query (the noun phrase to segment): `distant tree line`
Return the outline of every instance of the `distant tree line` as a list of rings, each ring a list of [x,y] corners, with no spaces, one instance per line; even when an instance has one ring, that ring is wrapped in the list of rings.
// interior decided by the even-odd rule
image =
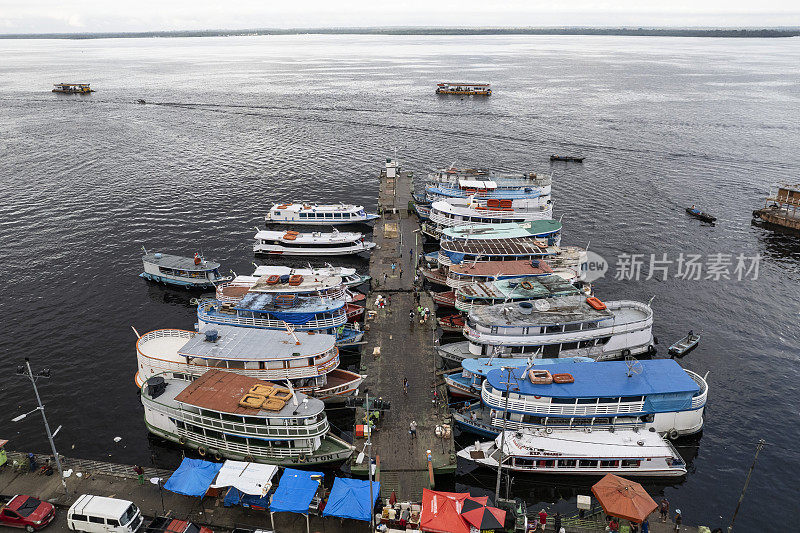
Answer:
[[[9,39],[98,39],[113,38],[202,37],[268,35],[327,34],[389,35],[590,35],[694,37],[743,38],[779,38],[800,36],[800,28],[728,29],[634,28],[603,28],[581,27],[546,28],[455,28],[421,27],[391,27],[387,28],[319,28],[224,30],[199,30],[135,32],[63,33],[20,34],[0,34],[0,38]]]

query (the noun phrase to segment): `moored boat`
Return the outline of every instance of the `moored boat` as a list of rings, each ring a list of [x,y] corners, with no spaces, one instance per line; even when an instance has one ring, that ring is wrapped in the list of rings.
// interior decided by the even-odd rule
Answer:
[[[712,223],[716,222],[716,217],[709,214],[698,209],[694,205],[686,208],[686,211],[689,215],[699,219],[705,222]]]
[[[307,233],[301,233],[294,231],[259,231],[255,236],[254,253],[275,255],[310,256],[348,255],[369,251],[376,246],[374,242],[365,241],[363,233],[349,232],[339,232],[335,229],[330,233],[315,232]]]
[[[312,465],[338,462],[346,459],[353,453],[353,447],[331,433],[323,402],[279,385],[252,377],[215,369],[207,372],[193,380],[157,375],[148,379],[141,388],[141,400],[144,407],[144,417],[148,431],[162,438],[178,443],[183,447],[196,449],[201,456],[292,466],[302,464]]]
[[[445,332],[450,333],[461,333],[462,329],[465,324],[465,317],[459,314],[454,314],[438,318],[439,327]]]
[[[496,469],[501,460],[503,469],[540,475],[602,476],[610,473],[628,477],[678,477],[686,475],[687,471],[685,462],[673,445],[658,434],[647,431],[600,431],[588,432],[538,430],[506,432],[505,439],[500,435],[493,441],[475,444],[457,452],[460,458]],[[503,454],[499,452],[503,445]]]
[[[471,95],[490,96],[492,93],[491,85],[487,83],[478,83],[444,82],[444,83],[437,83],[436,94],[463,95]]]
[[[286,203],[284,204],[274,204],[265,217],[266,223],[300,225],[337,225],[370,222],[381,217],[376,214],[366,213],[363,206],[346,204],[326,204],[322,205],[311,203]]]
[[[88,94],[96,91],[90,88],[90,84],[86,83],[59,83],[54,85],[52,92],[66,94]]]
[[[683,357],[696,348],[700,340],[700,334],[694,334],[692,330],[686,336],[673,344],[669,347],[668,352],[671,355],[679,357]]]
[[[138,388],[150,377],[158,374],[183,379],[187,376],[199,376],[212,369],[220,369],[265,380],[290,380],[295,390],[326,401],[341,401],[353,394],[365,377],[339,368],[339,354],[335,344],[336,338],[332,335],[287,330],[283,331],[216,325],[208,326],[197,332],[174,329],[155,330],[140,337],[136,343],[138,367],[135,379]]]
[[[355,268],[333,266],[329,264],[323,267],[313,267],[309,265],[305,267],[298,268],[279,265],[261,265],[256,267],[252,275],[258,277],[275,275],[282,276],[290,276],[294,275],[309,276],[340,276],[343,280],[344,284],[350,287],[354,287],[367,282],[371,279],[370,276],[358,274]]]
[[[586,157],[568,156],[550,155],[550,161],[575,162],[582,162]]]
[[[222,276],[219,271],[221,264],[212,261],[208,261],[198,253],[191,257],[186,257],[160,253],[148,253],[145,249],[145,253],[142,257],[144,271],[140,274],[142,278],[159,283],[183,287],[189,289],[206,289],[231,280],[233,276]]]

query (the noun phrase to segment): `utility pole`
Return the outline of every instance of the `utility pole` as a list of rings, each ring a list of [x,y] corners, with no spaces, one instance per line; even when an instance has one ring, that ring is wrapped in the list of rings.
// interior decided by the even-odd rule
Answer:
[[[35,378],[32,372],[28,357],[25,357],[25,367],[27,372],[22,372],[30,379],[35,394],[38,406],[38,410],[40,411],[54,458],[62,485],[65,491],[65,496],[69,496],[65,479],[63,473],[63,471],[59,456],[55,446],[52,434],[45,414],[44,407],[41,401],[36,384]],[[42,372],[36,377],[49,377],[49,372]]]
[[[511,374],[512,367],[503,367],[502,370],[507,372],[507,377],[505,398],[504,407],[502,418],[501,442],[498,457],[498,467],[496,483],[495,500],[496,505],[500,495],[500,489],[502,466],[504,452],[504,448],[506,429],[506,422],[510,392]]]
[[[735,510],[731,519],[731,521],[728,527],[728,533],[733,531],[734,522],[741,505],[747,489],[759,454],[763,447],[766,443],[764,439],[760,439],[757,445],[756,452],[752,463],[747,475],[742,491]]]
[[[366,414],[366,425],[368,432],[366,445],[368,450],[368,476],[370,500],[368,508],[370,513],[370,531],[371,533],[375,531],[374,514],[374,500],[372,479],[372,442],[371,444],[372,429],[371,420],[369,414],[369,395],[367,392],[365,404]]]

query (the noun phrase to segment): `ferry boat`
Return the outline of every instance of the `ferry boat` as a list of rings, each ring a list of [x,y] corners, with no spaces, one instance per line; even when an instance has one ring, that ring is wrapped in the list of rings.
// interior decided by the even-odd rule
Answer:
[[[490,357],[488,358],[466,359],[462,362],[462,370],[444,375],[444,380],[452,397],[479,399],[481,396],[482,384],[490,371],[505,368],[538,367],[548,368],[549,365],[560,364],[594,362],[591,358],[583,357],[548,359],[509,359]]]
[[[767,225],[776,228],[781,228],[796,231],[800,231],[800,213],[798,213],[798,207],[800,207],[800,184],[793,185],[783,185],[778,187],[776,192],[770,195],[765,201],[764,207],[753,211],[753,218],[763,221]]]
[[[277,275],[280,276],[291,276],[295,275],[308,276],[338,276],[342,278],[345,285],[349,287],[354,287],[366,283],[371,279],[370,276],[358,274],[355,268],[339,267],[328,264],[323,267],[313,267],[309,265],[303,268],[298,268],[276,265],[265,265],[257,266],[252,275],[257,277]]]
[[[212,369],[220,369],[265,380],[290,380],[295,390],[328,402],[341,401],[355,392],[365,377],[339,368],[340,361],[335,336],[311,332],[270,330],[216,325],[206,327],[197,332],[175,329],[159,329],[140,336],[136,344],[138,368],[135,380],[138,387],[155,374],[184,380],[188,376],[199,376]]]
[[[587,259],[586,250],[572,246],[563,247],[551,245],[535,238],[526,238],[511,240],[476,239],[466,241],[445,241],[441,242],[439,251],[431,254],[440,267],[448,267],[483,262],[545,260],[552,270],[568,270],[576,272],[583,272]]]
[[[437,83],[436,94],[465,95],[473,95],[490,96],[492,93],[491,84],[444,82],[444,83]]]
[[[704,422],[703,415],[708,393],[708,385],[704,377],[683,368],[673,359],[614,361],[592,364],[554,364],[544,369],[518,367],[509,371],[493,370],[488,373],[481,387],[481,402],[452,412],[455,422],[465,430],[494,437],[503,429],[503,410],[508,409],[505,428],[511,430],[548,428],[582,430],[638,428],[642,430],[653,430],[672,439],[700,432]],[[507,386],[510,390],[507,403],[506,398]]]
[[[516,199],[533,198],[541,196],[549,197],[552,190],[552,176],[530,172],[520,175],[514,174],[494,175],[489,178],[460,177],[454,178],[448,174],[429,177],[428,182],[424,189],[424,198],[429,203],[450,198],[466,198],[473,196],[479,199]]]
[[[332,233],[313,232],[309,233],[299,233],[295,231],[259,231],[255,236],[254,252],[273,255],[314,256],[349,255],[368,251],[376,246],[374,242],[365,241],[363,234],[354,232],[339,232],[334,228]]]
[[[88,94],[96,91],[90,88],[90,84],[86,83],[60,83],[54,85],[52,92],[58,93],[69,94]]]
[[[300,225],[335,225],[371,222],[379,218],[377,214],[366,213],[363,206],[346,204],[326,204],[322,205],[310,203],[285,203],[283,204],[274,204],[265,218],[266,223]]]
[[[428,220],[423,227],[423,233],[437,239],[440,233],[450,227],[472,224],[477,225],[489,225],[515,222],[519,223],[537,220],[552,220],[553,208],[552,199],[541,197],[529,200],[512,200],[490,199],[483,201],[477,201],[473,199],[450,199],[433,202],[429,211]]]
[[[462,331],[468,341],[438,346],[438,353],[443,359],[458,362],[464,359],[485,356],[514,357],[527,357],[537,352],[544,358],[581,356],[603,361],[656,352],[652,333],[653,313],[648,304],[626,300],[595,303],[596,298],[571,295],[473,308]]]
[[[295,295],[281,295],[249,293],[235,303],[221,302],[215,299],[204,299],[198,303],[198,330],[213,324],[265,329],[276,329],[285,330],[288,325],[299,331],[308,331],[336,335],[339,348],[358,345],[364,335],[357,324],[347,324],[348,319],[344,301],[317,297],[302,297]]]
[[[496,469],[501,459],[502,469],[540,475],[602,476],[610,473],[627,477],[678,477],[687,475],[686,463],[672,444],[656,433],[636,430],[583,432],[565,431],[546,430],[507,432],[504,440],[500,435],[493,441],[475,444],[456,453],[462,459]],[[503,453],[498,452],[502,445]]]
[[[290,466],[334,463],[347,459],[354,450],[352,446],[331,433],[323,402],[279,385],[252,377],[216,369],[207,372],[193,380],[160,375],[149,378],[140,389],[146,425],[150,433],[188,448],[196,449],[201,456],[209,456],[217,460],[226,459]]]
[[[183,287],[189,289],[207,289],[232,280],[233,276],[222,276],[219,271],[221,264],[205,260],[198,252],[192,258],[160,253],[147,253],[146,249],[142,259],[144,271],[139,276],[143,278],[155,282]]]
[[[463,286],[455,290],[455,298],[454,305],[457,310],[463,313],[467,313],[480,308],[513,302],[529,302],[533,300],[548,299],[565,296],[575,296],[583,293],[573,283],[555,274],[526,278],[513,278],[494,281],[480,282]]]

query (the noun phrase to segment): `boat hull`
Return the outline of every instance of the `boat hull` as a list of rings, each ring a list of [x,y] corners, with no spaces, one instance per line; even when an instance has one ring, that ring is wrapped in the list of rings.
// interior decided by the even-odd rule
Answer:
[[[145,272],[141,272],[139,276],[146,280],[156,283],[189,289],[205,290],[206,289],[214,289],[218,284],[230,282],[233,278],[230,276],[220,278],[211,282],[207,280],[203,281],[186,280],[167,276],[161,276]]]

